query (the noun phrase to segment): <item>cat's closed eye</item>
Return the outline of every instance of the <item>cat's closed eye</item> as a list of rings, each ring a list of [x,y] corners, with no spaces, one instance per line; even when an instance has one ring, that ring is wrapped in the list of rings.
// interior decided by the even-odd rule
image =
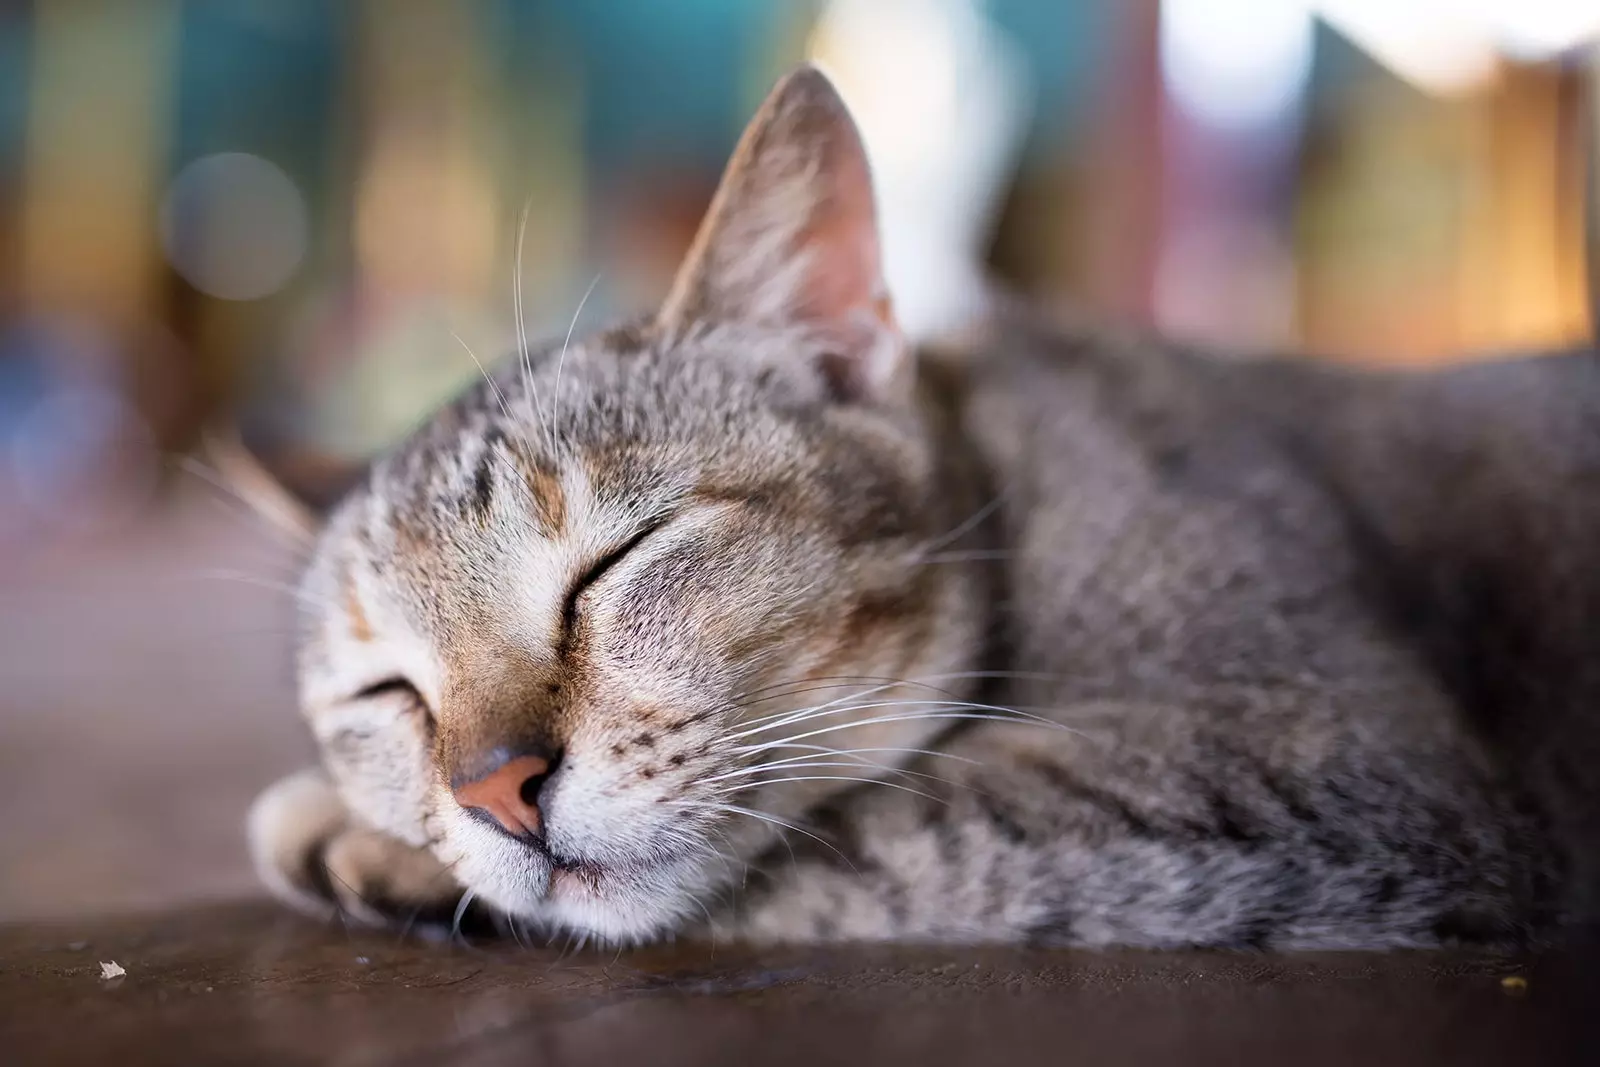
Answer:
[[[353,694],[350,699],[351,703],[365,705],[380,701],[391,702],[404,706],[409,712],[421,715],[430,736],[436,728],[434,711],[417,687],[403,677],[392,676],[367,685]]]
[[[617,548],[596,561],[569,589],[563,609],[563,640],[570,640],[577,627],[579,599],[584,592],[600,580],[611,569],[649,537],[666,525],[667,520],[663,519],[648,524]]]
[[[351,700],[364,701],[392,697],[404,697],[421,704],[423,699],[417,689],[408,681],[399,677],[389,677],[368,685],[353,694]]]

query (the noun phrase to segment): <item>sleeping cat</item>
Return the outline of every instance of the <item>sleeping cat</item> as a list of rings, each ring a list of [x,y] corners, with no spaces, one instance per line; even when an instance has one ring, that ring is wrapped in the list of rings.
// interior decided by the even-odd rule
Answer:
[[[1296,948],[1376,948],[1545,939],[1579,915],[1594,811],[1587,792],[1600,687],[1600,364],[1589,354],[1422,375],[1356,374],[1289,360],[1217,360],[1176,347],[1050,327],[1007,309],[958,346],[916,350],[902,338],[881,279],[870,175],[853,122],[828,80],[804,67],[777,86],[747,131],[663,308],[648,319],[520,355],[433,418],[327,515],[305,580],[300,693],[325,764],[276,784],[251,812],[251,846],[267,884],[303,910],[399,924],[480,904],[526,928],[620,944],[681,935],[765,941],[884,940]]]

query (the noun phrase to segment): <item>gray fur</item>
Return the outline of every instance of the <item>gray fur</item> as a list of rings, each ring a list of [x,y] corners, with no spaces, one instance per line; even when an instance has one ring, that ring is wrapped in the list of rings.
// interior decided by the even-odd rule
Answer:
[[[823,311],[803,291],[830,248],[762,274],[739,260],[740,311],[718,304],[702,273],[729,251],[715,210],[667,315],[513,359],[392,452],[329,518],[307,577],[301,701],[328,769],[265,795],[251,822],[258,858],[285,899],[404,920],[410,909],[446,910],[462,891],[529,926],[623,943],[684,933],[755,940],[878,939],[1289,948],[1428,946],[1463,940],[1507,945],[1552,935],[1584,908],[1597,682],[1600,371],[1591,354],[1424,375],[1361,374],[1278,360],[1228,361],[1001,312],[968,344],[913,354],[853,299],[875,300],[872,255],[851,261],[863,278]],[[795,146],[829,138],[824,161],[859,150],[831,88],[804,72],[774,95],[741,155],[776,141],[797,167],[739,167],[736,203],[831,204],[826,172]],[[466,814],[450,797],[450,776],[495,747],[526,744],[565,753],[542,798],[545,840],[518,842]],[[834,231],[788,220],[761,256]],[[573,582],[642,534],[570,607]],[[341,892],[319,871],[336,855]]]

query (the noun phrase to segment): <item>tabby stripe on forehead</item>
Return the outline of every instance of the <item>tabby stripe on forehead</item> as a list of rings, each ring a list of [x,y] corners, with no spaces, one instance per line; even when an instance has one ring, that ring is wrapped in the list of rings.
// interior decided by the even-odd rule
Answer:
[[[557,475],[553,470],[533,460],[519,451],[517,456],[519,469],[531,496],[534,512],[546,536],[553,536],[562,532],[567,518],[564,491]]]
[[[489,512],[492,504],[494,484],[494,474],[493,467],[499,458],[497,448],[505,439],[503,432],[496,427],[486,432],[472,481],[471,504],[474,510],[481,516],[486,516]]]
[[[493,491],[493,472],[492,467],[495,457],[492,448],[485,450],[481,457],[474,475],[472,490],[472,506],[481,515],[485,515],[490,511]]]
[[[349,620],[352,638],[360,642],[369,642],[373,636],[370,623],[358,596],[353,577],[347,573],[342,584],[344,607]]]
[[[491,510],[495,486],[494,464],[503,461],[511,461],[528,490],[532,513],[544,535],[553,536],[563,530],[566,520],[566,503],[563,488],[556,473],[530,455],[526,448],[511,440],[499,429],[487,431],[472,480],[470,505],[480,517],[487,516]]]

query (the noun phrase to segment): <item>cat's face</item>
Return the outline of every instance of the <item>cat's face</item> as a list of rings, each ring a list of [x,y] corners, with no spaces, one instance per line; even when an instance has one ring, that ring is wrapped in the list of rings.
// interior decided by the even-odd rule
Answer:
[[[913,400],[915,374],[882,292],[867,167],[848,115],[822,76],[804,70],[781,85],[752,125],[665,308],[655,319],[514,359],[375,466],[369,481],[330,516],[304,587],[311,618],[301,648],[302,703],[347,805],[368,823],[436,853],[479,898],[521,917],[618,941],[647,937],[693,920],[788,823],[830,791],[885,773],[945,723],[923,716],[944,694],[897,680],[939,681],[968,666],[982,626],[970,577],[961,567],[927,565],[920,552],[964,517],[943,487],[935,436]],[[521,824],[471,789],[520,757],[536,770],[508,798]]]

